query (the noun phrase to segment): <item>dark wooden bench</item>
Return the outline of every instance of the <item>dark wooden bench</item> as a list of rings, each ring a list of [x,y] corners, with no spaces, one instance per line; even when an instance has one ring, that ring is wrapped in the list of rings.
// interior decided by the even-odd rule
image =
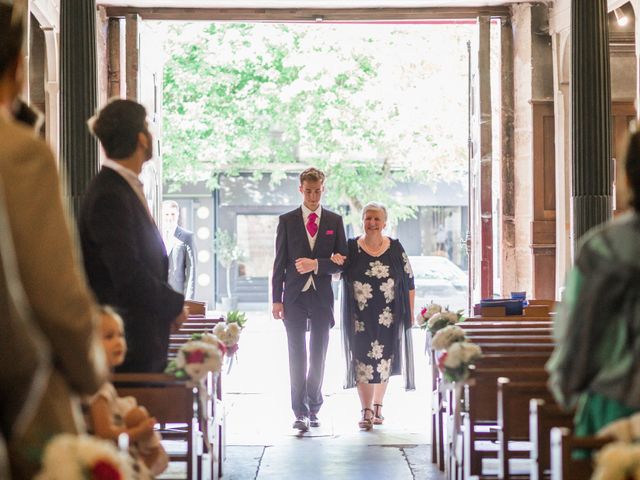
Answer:
[[[531,450],[530,461],[531,459],[531,471],[530,476],[531,480],[545,480],[551,477],[551,463],[550,456],[551,446],[550,437],[551,429],[555,427],[561,427],[572,429],[575,412],[568,412],[564,410],[553,401],[549,402],[539,398],[532,398],[530,402],[529,414]]]
[[[547,387],[546,379],[542,381],[514,381],[510,378],[502,377],[498,379],[497,413],[498,417],[498,476],[502,479],[525,478],[529,477],[531,470],[531,457],[532,445],[529,416],[530,401],[534,398],[542,399],[550,404],[554,403],[553,398]],[[512,458],[515,468],[512,469]]]
[[[145,406],[161,425],[180,424],[180,428],[162,431],[163,437],[168,439],[175,438],[185,441],[187,446],[186,453],[170,453],[170,461],[186,462],[187,478],[201,479],[205,477],[214,478],[218,471],[218,456],[212,452],[207,456],[202,454],[210,449],[206,441],[208,437],[207,428],[208,418],[205,413],[208,408],[199,401],[193,388],[189,388],[184,380],[179,380],[172,376],[163,374],[115,374],[113,380],[119,396],[133,396],[139,404]]]
[[[461,402],[463,406],[461,413],[462,435],[463,447],[462,451],[463,461],[462,467],[466,475],[482,475],[482,458],[498,458],[497,442],[498,438],[498,414],[497,410],[498,398],[498,378],[507,377],[515,381],[535,381],[541,383],[547,382],[548,374],[543,368],[527,368],[519,366],[515,366],[509,369],[500,368],[494,369],[474,368],[468,381],[463,385]],[[527,418],[526,409],[523,417]]]
[[[553,428],[551,431],[551,480],[583,479],[587,479],[591,478],[593,471],[592,458],[577,459],[572,456],[574,452],[580,450],[587,450],[593,452],[601,448],[613,439],[592,436],[584,437],[573,437],[569,428]]]

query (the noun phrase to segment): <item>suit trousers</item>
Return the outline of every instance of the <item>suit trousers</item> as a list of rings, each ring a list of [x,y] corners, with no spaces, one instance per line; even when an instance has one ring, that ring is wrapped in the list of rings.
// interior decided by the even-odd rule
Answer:
[[[285,306],[284,320],[288,341],[289,363],[291,390],[291,402],[293,411],[296,416],[315,414],[319,412],[323,402],[322,387],[333,305],[327,305],[328,301],[321,299],[316,291],[312,288],[305,292],[302,292],[292,304]],[[307,362],[307,331],[309,331],[309,356]]]

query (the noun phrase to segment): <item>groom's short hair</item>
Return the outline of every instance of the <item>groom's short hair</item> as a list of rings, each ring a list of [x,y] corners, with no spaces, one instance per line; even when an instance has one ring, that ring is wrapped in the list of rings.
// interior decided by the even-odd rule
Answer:
[[[315,182],[319,182],[324,183],[325,178],[325,174],[320,170],[313,167],[311,167],[304,170],[300,175],[300,185],[302,185],[304,181]]]

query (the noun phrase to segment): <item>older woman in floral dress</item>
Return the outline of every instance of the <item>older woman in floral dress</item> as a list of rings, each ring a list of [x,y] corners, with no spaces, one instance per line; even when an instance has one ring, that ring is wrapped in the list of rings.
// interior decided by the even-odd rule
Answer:
[[[386,207],[377,203],[369,203],[364,207],[362,215],[364,235],[348,241],[348,258],[336,254],[332,259],[339,264],[344,264],[343,335],[347,365],[346,388],[357,386],[362,408],[359,427],[368,431],[376,424],[382,424],[384,419],[381,413],[389,376],[404,373],[406,389],[414,389],[412,354],[410,328],[413,322],[414,290],[414,279],[407,256],[399,241],[382,235],[387,219]]]

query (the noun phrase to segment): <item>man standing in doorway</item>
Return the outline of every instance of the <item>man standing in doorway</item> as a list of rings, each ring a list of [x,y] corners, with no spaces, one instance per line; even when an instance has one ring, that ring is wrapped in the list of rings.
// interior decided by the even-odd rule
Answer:
[[[195,293],[195,247],[193,237],[193,233],[179,226],[179,213],[180,211],[178,203],[172,200],[167,200],[163,202],[163,222],[162,226],[163,232],[163,239],[169,260],[168,281],[172,288],[176,291],[183,294],[188,301],[194,299]]]
[[[334,324],[333,308],[334,298],[331,286],[331,275],[342,269],[329,259],[333,253],[348,254],[343,221],[341,216],[320,206],[324,186],[325,174],[314,168],[308,168],[301,173],[299,190],[303,199],[302,206],[280,216],[277,229],[272,284],[273,318],[284,320],[288,343],[292,409],[296,418],[293,427],[303,432],[307,431],[310,425],[316,427],[320,425],[318,414],[323,402],[322,387],[324,368],[330,329]],[[310,331],[310,351],[307,359],[306,331]]]
[[[152,137],[149,131],[144,107],[134,101],[117,99],[107,104],[90,122],[91,131],[99,139],[107,157],[100,171],[88,188],[80,211],[79,225],[84,263],[89,282],[100,303],[112,305],[123,318],[128,348],[124,363],[118,368],[118,372],[162,372],[166,366],[170,331],[179,327],[186,318],[183,295],[173,290],[167,282],[168,260],[161,236],[148,208],[142,185],[138,178],[144,163],[152,158]]]

